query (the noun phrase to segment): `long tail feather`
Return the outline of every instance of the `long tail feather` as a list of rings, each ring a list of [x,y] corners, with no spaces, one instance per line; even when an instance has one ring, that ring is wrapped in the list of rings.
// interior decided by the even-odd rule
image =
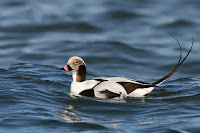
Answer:
[[[175,67],[173,68],[175,69],[173,69],[166,75],[160,79],[153,83],[151,84],[157,86],[159,85],[171,77],[172,75],[180,66],[186,59],[190,53],[193,47],[194,42],[194,38],[192,36],[192,44],[190,49],[187,54],[183,59],[181,62],[182,56],[182,49],[180,43],[176,37],[172,35],[170,36],[174,37],[178,44],[180,49],[180,55],[179,60]]]

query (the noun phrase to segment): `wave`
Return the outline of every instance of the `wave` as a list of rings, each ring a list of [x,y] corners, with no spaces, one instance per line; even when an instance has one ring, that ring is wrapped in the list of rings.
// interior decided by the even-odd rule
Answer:
[[[104,16],[108,17],[106,18],[110,20],[115,19],[119,20],[130,19],[141,17],[142,15],[138,13],[130,11],[124,10],[117,10],[113,11],[109,11],[104,13]]]
[[[11,32],[16,33],[14,32],[27,33],[34,33],[34,32],[38,33],[48,31],[48,32],[53,31],[59,31],[76,32],[100,32],[101,30],[97,26],[87,22],[54,22],[54,23],[32,24],[13,25],[6,26],[2,27],[1,25],[0,29],[1,31],[6,32]]]
[[[180,27],[185,27],[183,28],[192,26],[197,25],[195,23],[188,20],[179,20],[181,19],[177,20],[166,23],[163,24],[158,26],[158,27],[165,28],[170,28],[177,27],[175,28]]]

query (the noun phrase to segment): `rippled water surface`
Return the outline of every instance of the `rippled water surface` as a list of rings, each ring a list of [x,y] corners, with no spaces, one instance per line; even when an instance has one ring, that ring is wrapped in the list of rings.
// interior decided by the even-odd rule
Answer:
[[[199,43],[200,23],[200,1],[196,0],[125,0],[57,0],[1,0],[0,3],[0,132],[4,133],[17,132],[23,133],[32,132],[49,132],[53,133],[80,132],[140,132],[144,133],[157,132],[167,133],[192,132],[200,132],[200,71],[199,67],[200,63]],[[150,94],[143,98],[130,98],[122,100],[113,100],[90,98],[73,98],[69,96],[71,79],[71,74],[60,70],[61,67],[65,65],[69,57],[76,55],[82,57],[85,61],[87,65],[87,79],[99,76],[117,76],[131,78],[147,82],[153,82],[165,75],[171,70],[178,60],[179,56],[179,48],[175,40],[169,34],[175,35],[179,40],[182,45],[183,53],[185,55],[191,44],[193,36],[195,40],[195,45],[191,53],[186,61],[175,75]]]

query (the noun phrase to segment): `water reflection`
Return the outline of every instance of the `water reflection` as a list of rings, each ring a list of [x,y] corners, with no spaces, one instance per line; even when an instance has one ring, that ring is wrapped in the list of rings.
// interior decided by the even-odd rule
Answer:
[[[79,122],[83,120],[80,118],[79,117],[76,113],[72,112],[75,110],[75,107],[71,105],[67,105],[66,109],[61,113],[58,113],[59,117],[60,115],[62,119],[68,122]]]
[[[101,99],[95,98],[91,99],[86,97],[82,99],[84,105],[86,103],[87,105],[84,106],[88,106],[88,102],[89,103],[90,103],[88,108],[91,108],[91,106],[95,106],[95,108],[100,108],[98,109],[94,109],[94,111],[91,115],[94,115],[94,112],[96,112],[96,111],[103,114],[106,114],[110,112],[110,110],[113,110],[114,112],[112,113],[115,113],[115,111],[113,109],[113,104],[116,105],[117,103],[117,110],[116,108],[117,114],[119,110],[118,107],[119,106],[122,104],[125,104],[126,107],[127,105],[126,104],[134,103],[137,104],[138,102],[141,103],[145,103],[145,100],[147,100],[145,97],[141,98],[135,98],[135,100],[134,100],[131,98],[117,100],[111,99]],[[108,118],[102,117],[94,118],[82,116],[80,114],[76,113],[78,109],[78,107],[70,104],[64,104],[62,108],[59,112],[58,115],[64,120],[71,123],[76,122],[91,121],[95,122],[106,121],[113,121],[111,122],[122,121],[117,118]],[[105,106],[109,106],[108,109],[105,109],[109,112],[105,113],[105,110],[100,107],[98,107],[101,105],[104,104]],[[80,98],[75,97],[72,97],[72,99],[78,99]],[[91,100],[92,101],[87,101],[87,100]],[[83,104],[81,103],[80,103],[81,105]],[[86,100],[87,102],[84,101]],[[79,102],[81,102],[80,100]],[[99,104],[99,106],[97,105]],[[92,103],[93,102],[95,103]],[[110,108],[112,109],[109,109]]]

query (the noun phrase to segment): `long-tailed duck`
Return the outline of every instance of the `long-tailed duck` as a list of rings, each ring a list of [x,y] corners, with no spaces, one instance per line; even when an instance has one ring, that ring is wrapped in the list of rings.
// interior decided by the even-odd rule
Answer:
[[[70,58],[64,68],[60,68],[63,70],[72,72],[72,76],[73,80],[71,84],[71,95],[82,96],[83,96],[112,99],[115,98],[119,98],[121,99],[127,97],[142,97],[147,94],[151,92],[154,88],[159,86],[162,83],[172,76],[172,75],[186,59],[190,53],[192,49],[194,41],[194,39],[193,39],[191,47],[189,51],[186,56],[182,59],[182,49],[180,44],[178,40],[174,37],[179,45],[180,51],[180,55],[179,60],[175,67],[166,75],[160,79],[152,83],[146,83],[139,81],[131,79],[120,77],[98,77],[93,79],[87,80],[86,79],[86,65],[83,59],[79,57],[75,56]]]

